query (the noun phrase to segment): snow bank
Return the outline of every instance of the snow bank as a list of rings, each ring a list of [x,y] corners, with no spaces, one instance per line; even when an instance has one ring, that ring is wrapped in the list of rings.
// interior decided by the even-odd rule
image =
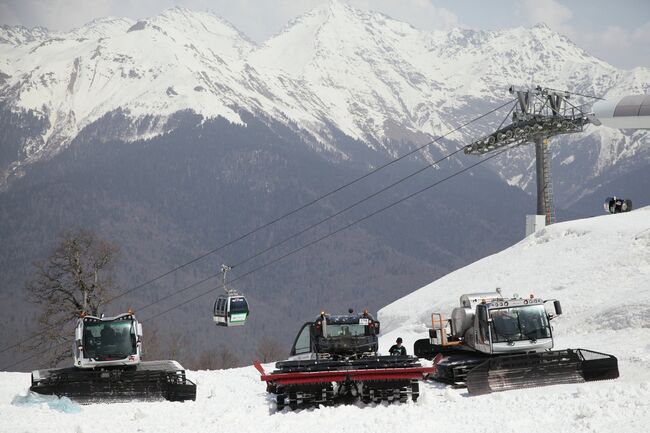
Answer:
[[[46,404],[14,404],[29,388],[30,375],[22,373],[0,373],[0,433],[33,432],[59,432],[94,433],[99,430],[160,433],[169,432],[303,432],[307,431],[366,432],[428,432],[432,431],[467,432],[646,432],[650,416],[650,227],[650,212],[648,208],[624,214],[556,224],[508,249],[446,276],[379,311],[385,335],[380,343],[384,349],[400,334],[411,349],[413,340],[427,335],[426,328],[432,309],[448,311],[456,304],[461,293],[502,287],[505,293],[517,292],[523,295],[533,290],[537,296],[561,298],[565,314],[554,322],[559,346],[592,348],[614,354],[618,357],[621,376],[618,380],[514,391],[470,398],[464,389],[455,389],[436,383],[422,384],[419,402],[399,405],[349,405],[291,412],[274,413],[274,405],[253,367],[216,371],[187,372],[198,387],[197,401],[181,403],[162,402],[85,405],[79,413],[60,412]]]
[[[163,402],[100,404],[84,406],[80,413],[63,413],[44,405],[15,406],[10,403],[16,393],[24,393],[29,383],[29,374],[0,373],[0,432],[94,433],[98,430],[159,433],[198,432],[230,432],[253,433],[326,431],[347,432],[428,432],[435,431],[466,432],[604,432],[609,431],[644,432],[649,410],[650,388],[647,380],[639,382],[622,379],[617,381],[572,385],[561,385],[540,390],[522,390],[471,398],[464,391],[433,383],[423,385],[420,401],[399,405],[367,405],[359,404],[289,412],[275,413],[257,373],[252,367],[231,370],[191,372],[190,377],[198,383],[197,401],[182,403]]]
[[[452,389],[436,383],[424,384],[419,402],[399,405],[347,405],[289,412],[273,413],[273,406],[257,373],[252,367],[221,371],[190,372],[190,378],[198,383],[197,401],[182,403],[162,402],[99,404],[83,406],[81,413],[62,413],[45,405],[14,406],[10,403],[17,393],[23,394],[29,385],[29,374],[0,373],[0,432],[94,433],[99,430],[154,433],[203,432],[224,432],[253,433],[334,431],[338,433],[389,432],[429,433],[433,430],[454,432],[598,432],[617,431],[629,433],[645,432],[650,406],[650,386],[643,368],[632,370],[626,366],[626,373],[632,372],[640,379],[632,381],[629,376],[616,381],[554,386],[542,389],[522,390],[471,398],[461,389]]]

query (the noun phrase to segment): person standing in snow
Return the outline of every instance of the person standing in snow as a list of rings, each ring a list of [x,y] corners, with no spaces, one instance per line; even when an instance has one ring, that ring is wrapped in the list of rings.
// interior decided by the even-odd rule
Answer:
[[[389,350],[389,354],[392,356],[405,356],[407,355],[406,348],[402,346],[402,338],[398,337],[396,341],[396,344],[392,346]]]

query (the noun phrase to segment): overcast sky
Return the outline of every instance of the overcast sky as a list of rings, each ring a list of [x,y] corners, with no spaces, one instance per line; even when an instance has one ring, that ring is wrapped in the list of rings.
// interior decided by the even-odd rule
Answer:
[[[567,36],[584,49],[618,67],[631,68],[638,66],[650,67],[650,0],[644,0],[439,0],[342,0],[354,7],[378,11],[422,29],[448,29],[456,26],[475,29],[499,29],[544,22],[557,31]],[[177,5],[196,10],[210,10],[225,18],[255,41],[261,42],[280,30],[292,19],[330,0],[0,0],[0,24],[23,25],[30,27],[39,25],[56,30],[69,30],[96,18],[110,15],[125,16],[136,19],[154,15],[167,8]]]

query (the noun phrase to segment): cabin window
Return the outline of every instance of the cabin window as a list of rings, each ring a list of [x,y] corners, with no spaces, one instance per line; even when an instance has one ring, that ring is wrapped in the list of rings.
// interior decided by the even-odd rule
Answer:
[[[311,343],[310,334],[310,324],[305,324],[296,340],[294,347],[294,354],[297,355],[311,352],[310,341]]]
[[[488,323],[488,318],[487,307],[484,305],[479,305],[477,308],[478,319],[479,323],[479,342],[485,344],[489,344]]]

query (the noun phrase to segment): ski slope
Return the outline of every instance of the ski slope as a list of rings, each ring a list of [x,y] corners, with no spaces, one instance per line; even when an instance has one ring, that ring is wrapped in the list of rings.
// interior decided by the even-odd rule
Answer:
[[[398,335],[403,337],[410,352],[414,339],[424,338],[432,309],[448,312],[465,292],[490,290],[499,285],[505,294],[533,292],[540,297],[561,299],[565,314],[553,322],[558,347],[582,347],[612,353],[618,357],[621,376],[618,380],[520,390],[470,398],[464,389],[454,389],[436,383],[423,384],[419,401],[400,405],[352,405],[276,413],[256,370],[250,367],[229,370],[189,372],[189,377],[198,384],[197,402],[184,403],[163,402],[78,405],[65,400],[43,399],[27,394],[30,374],[0,372],[0,432],[66,432],[83,433],[101,431],[152,432],[300,432],[313,431],[358,432],[518,432],[647,432],[650,409],[650,207],[626,214],[605,216],[554,225],[493,256],[488,257],[444,277],[383,308],[379,313],[384,333],[380,345],[384,351]]]

